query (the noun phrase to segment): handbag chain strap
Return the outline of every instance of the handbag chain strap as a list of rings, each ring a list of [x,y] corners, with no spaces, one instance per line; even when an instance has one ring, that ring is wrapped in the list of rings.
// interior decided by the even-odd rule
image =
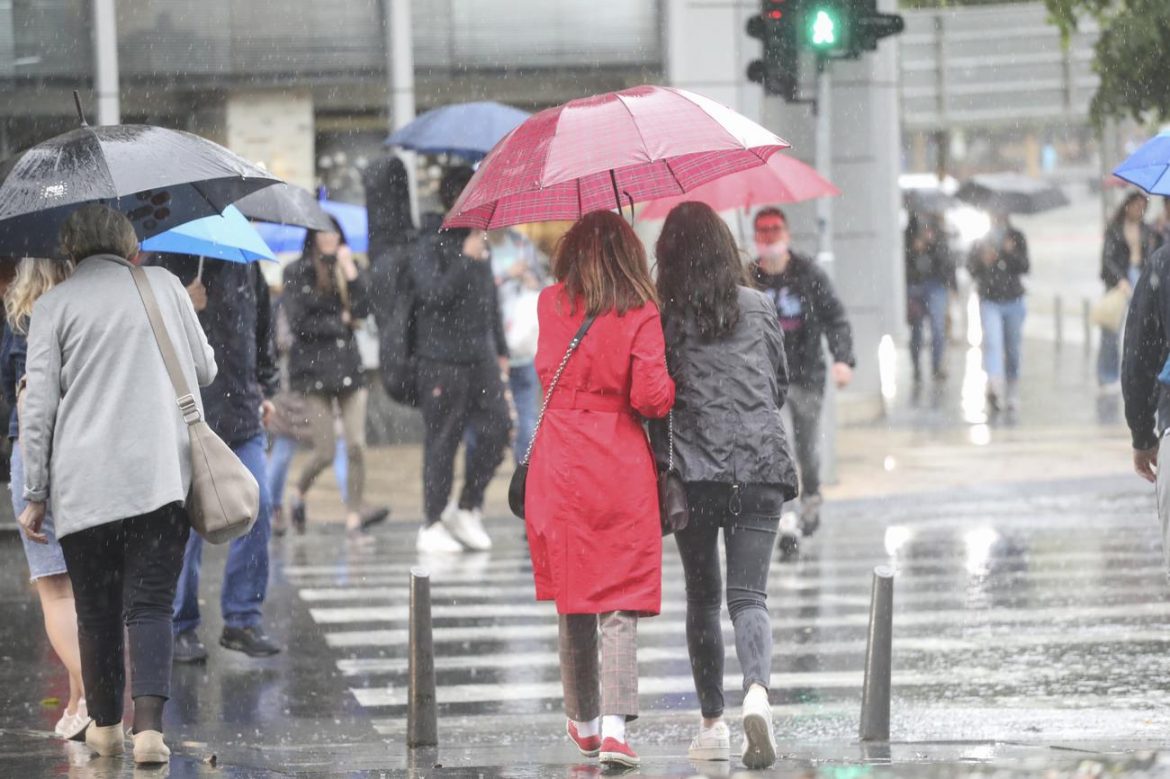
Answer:
[[[674,467],[674,437],[673,414],[673,408],[668,414],[668,472],[673,471]]]
[[[571,357],[595,319],[595,316],[588,316],[570,342],[545,394],[536,422],[534,431],[521,465],[528,465],[535,443],[536,437],[540,429],[552,395]]]

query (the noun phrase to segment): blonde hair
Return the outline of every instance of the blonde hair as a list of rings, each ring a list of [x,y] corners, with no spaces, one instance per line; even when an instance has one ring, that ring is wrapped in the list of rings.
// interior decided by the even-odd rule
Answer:
[[[76,262],[97,254],[113,254],[128,260],[139,251],[139,243],[130,220],[120,212],[103,205],[89,204],[79,208],[67,218],[60,231],[60,242],[66,256]]]
[[[15,332],[21,335],[27,335],[28,324],[35,302],[50,289],[65,280],[72,274],[74,266],[72,261],[68,261],[40,258],[24,258],[18,264],[15,278],[4,294],[4,303],[8,325]]]

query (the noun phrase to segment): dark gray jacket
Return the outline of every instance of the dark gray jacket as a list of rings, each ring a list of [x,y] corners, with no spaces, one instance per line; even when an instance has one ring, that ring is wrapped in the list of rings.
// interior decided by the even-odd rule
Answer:
[[[721,340],[705,342],[698,337],[694,323],[666,321],[665,332],[668,368],[677,385],[674,415],[675,466],[684,481],[741,484],[769,484],[781,487],[787,501],[797,494],[797,478],[781,416],[789,382],[783,338],[772,301],[763,293],[742,286],[739,290],[740,320],[734,332]],[[660,468],[667,463],[667,420],[651,421],[651,435]]]

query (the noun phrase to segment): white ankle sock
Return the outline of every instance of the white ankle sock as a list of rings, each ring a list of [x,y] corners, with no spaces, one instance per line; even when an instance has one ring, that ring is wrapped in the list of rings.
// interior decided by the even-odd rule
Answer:
[[[626,719],[624,715],[603,715],[601,722],[601,732],[603,738],[612,738],[621,742],[625,742],[625,731]]]
[[[586,738],[599,735],[600,722],[600,718],[595,718],[585,722],[573,720],[573,722],[579,736]]]

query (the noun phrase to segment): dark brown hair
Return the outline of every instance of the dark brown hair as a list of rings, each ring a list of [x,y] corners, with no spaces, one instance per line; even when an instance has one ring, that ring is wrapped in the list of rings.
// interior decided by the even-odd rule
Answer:
[[[661,300],[664,319],[694,320],[701,339],[708,341],[718,339],[733,332],[739,321],[738,285],[748,285],[748,278],[735,241],[724,221],[708,205],[698,202],[684,202],[673,209],[667,217],[655,248],[658,267],[658,289]]]
[[[658,302],[656,291],[650,276],[645,252],[639,239],[625,220],[613,212],[595,211],[583,216],[559,241],[552,262],[552,273],[558,281],[563,282],[574,312],[578,303],[583,303],[587,315],[596,316],[614,309],[620,315],[645,304]]]

